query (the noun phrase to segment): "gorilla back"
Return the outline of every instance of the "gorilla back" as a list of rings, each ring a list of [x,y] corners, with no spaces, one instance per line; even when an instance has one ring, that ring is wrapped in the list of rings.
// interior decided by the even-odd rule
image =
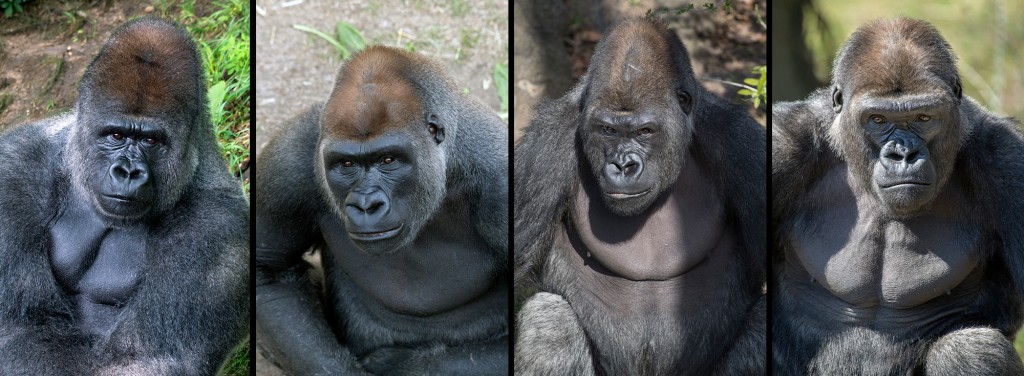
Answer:
[[[248,207],[239,183],[230,176],[216,144],[206,110],[206,91],[198,53],[189,36],[172,23],[147,18],[129,22],[116,30],[84,73],[76,109],[70,114],[20,127],[0,137],[0,236],[0,314],[0,374],[213,374],[228,353],[246,334],[248,325]]]
[[[372,47],[356,55],[340,69],[333,92],[326,103],[315,106],[269,143],[260,158],[255,181],[258,340],[267,357],[292,374],[504,374],[507,370],[507,193],[507,126],[478,103],[462,96],[437,65],[416,55],[388,47]],[[312,246],[320,250],[325,285],[322,291],[314,287],[300,256]]]
[[[694,76],[686,50],[675,34],[654,20],[638,19],[622,22],[602,40],[586,76],[567,96],[538,107],[536,117],[515,149],[515,250],[517,294],[531,294],[533,282],[540,292],[530,297],[519,313],[515,358],[516,372],[529,375],[574,374],[643,375],[690,374],[763,374],[765,366],[764,266],[765,244],[765,131],[739,108],[704,90]]]
[[[819,374],[906,375],[1024,375],[1024,366],[1009,340],[1024,320],[1020,295],[1024,273],[1024,225],[1019,218],[1024,202],[1018,196],[1024,189],[1024,141],[1014,121],[991,114],[963,94],[951,48],[934,27],[922,21],[903,18],[873,22],[855,31],[835,61],[831,88],[816,91],[807,100],[773,106],[772,216],[773,232],[773,362],[776,373],[790,375]]]

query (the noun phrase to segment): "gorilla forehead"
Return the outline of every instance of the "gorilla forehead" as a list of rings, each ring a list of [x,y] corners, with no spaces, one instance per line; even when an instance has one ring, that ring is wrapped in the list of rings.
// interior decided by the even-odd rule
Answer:
[[[863,88],[873,88],[872,95],[889,95],[909,92],[920,93],[939,87],[945,87],[952,91],[952,85],[960,80],[955,67],[956,59],[947,43],[936,28],[924,21],[904,18],[899,18],[892,20],[879,20],[860,27],[841,49],[833,71],[833,83],[852,94]]]
[[[680,62],[673,61],[670,51],[673,47],[668,29],[655,21],[647,19],[630,19],[617,26],[599,44],[588,76],[592,78],[590,90],[598,101],[617,110],[634,110],[645,104],[662,99],[668,93],[672,93],[679,78],[675,71]]]
[[[181,30],[172,24],[153,19],[143,18],[125,25],[115,31],[108,42],[94,60],[83,79],[82,88],[92,88],[96,93],[85,92],[82,97],[86,100],[119,103],[121,113],[136,115],[155,115],[178,112],[183,105],[189,114],[200,109],[195,106],[206,102],[206,98],[199,98],[197,86],[202,84],[195,72],[201,72],[196,48],[190,38]]]
[[[321,126],[325,135],[338,139],[370,139],[395,130],[400,130],[421,121],[423,117],[420,92],[411,75],[417,64],[422,64],[419,58],[400,50],[382,47],[371,47],[357,55],[341,69],[332,94],[325,108]]]

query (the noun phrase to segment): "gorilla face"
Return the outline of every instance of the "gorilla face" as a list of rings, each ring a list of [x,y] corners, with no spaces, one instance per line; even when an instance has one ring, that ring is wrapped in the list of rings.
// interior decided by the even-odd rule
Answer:
[[[936,93],[925,92],[911,94],[878,96],[869,94],[860,96],[851,106],[850,119],[843,120],[857,124],[855,128],[860,130],[867,146],[865,172],[870,169],[870,188],[886,212],[897,217],[911,216],[926,209],[939,193],[951,170],[956,148],[951,148],[947,144],[956,138],[954,130],[958,128],[955,104],[946,96]]]
[[[679,104],[672,100],[662,106],[641,107],[638,111],[612,111],[613,106],[601,106],[590,112],[586,126],[579,128],[586,145],[585,149],[593,175],[597,180],[605,205],[614,213],[625,216],[636,215],[650,206],[662,192],[668,190],[677,179],[681,169],[681,156],[689,144],[692,131],[692,120],[680,104],[689,104],[689,93],[682,93]]]
[[[365,141],[345,140],[323,140],[320,147],[325,175],[325,184],[337,215],[343,219],[348,236],[355,245],[369,254],[384,254],[394,252],[412,241],[440,205],[445,195],[444,183],[445,179],[444,161],[439,157],[439,148],[431,142],[418,145],[404,133],[398,131]]]
[[[76,129],[73,137],[75,141],[68,144],[75,152],[70,153],[69,164],[74,180],[81,182],[98,213],[113,223],[138,220],[150,214],[162,212],[175,202],[182,189],[182,181],[189,179],[196,162],[182,147],[185,142],[170,142],[170,140],[187,140],[187,134],[177,134],[164,125],[165,121],[146,116],[110,115],[114,111],[102,116],[83,115],[81,125],[89,124]]]
[[[100,210],[111,217],[124,218],[137,218],[146,214],[152,202],[154,192],[151,165],[153,160],[162,154],[166,135],[163,130],[145,122],[126,121],[120,124],[113,124],[100,130],[96,145],[99,153],[104,156],[108,167],[104,169],[94,169],[93,191],[96,196],[96,201]]]

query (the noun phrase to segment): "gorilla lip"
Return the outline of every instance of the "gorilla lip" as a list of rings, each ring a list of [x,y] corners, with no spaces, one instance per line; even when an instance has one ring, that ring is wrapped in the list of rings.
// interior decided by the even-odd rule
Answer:
[[[402,229],[404,225],[400,225],[392,229],[376,232],[357,232],[349,231],[348,233],[350,237],[354,240],[367,241],[372,241],[383,240],[391,238],[397,235]]]
[[[932,184],[928,183],[920,182],[916,182],[910,181],[912,182],[897,182],[889,184],[883,185],[880,184],[880,187],[884,189],[895,188],[900,188],[918,186],[928,186]]]
[[[644,196],[645,195],[651,192],[651,189],[648,189],[641,192],[635,193],[620,193],[618,192],[606,193],[607,196],[613,199],[626,199]]]

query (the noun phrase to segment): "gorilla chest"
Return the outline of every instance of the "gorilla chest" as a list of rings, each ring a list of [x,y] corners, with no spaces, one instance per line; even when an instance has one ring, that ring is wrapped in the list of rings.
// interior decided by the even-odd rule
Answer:
[[[61,286],[73,297],[81,324],[84,329],[95,334],[108,334],[121,310],[133,296],[145,260],[146,230],[142,225],[132,228],[107,228],[96,218],[81,210],[70,210],[58,219],[50,229],[51,244],[50,257],[51,266],[55,277]]]
[[[703,179],[697,178],[688,179],[680,178],[679,182],[655,201],[643,212],[634,216],[624,217],[609,211],[598,196],[599,192],[580,187],[570,215],[570,223],[567,227],[571,246],[585,256],[594,260],[613,274],[631,280],[664,280],[679,276],[698,266],[725,243],[729,243],[720,200],[710,183]]]
[[[955,290],[979,266],[981,254],[980,230],[965,210],[953,187],[940,195],[927,212],[909,219],[894,219],[883,217],[873,203],[855,197],[851,191],[843,189],[834,190],[828,194],[818,191],[807,202],[823,204],[808,208],[791,223],[789,235],[799,266],[806,270],[813,280],[839,298],[852,305],[866,307],[878,305],[891,308],[912,308]]]

